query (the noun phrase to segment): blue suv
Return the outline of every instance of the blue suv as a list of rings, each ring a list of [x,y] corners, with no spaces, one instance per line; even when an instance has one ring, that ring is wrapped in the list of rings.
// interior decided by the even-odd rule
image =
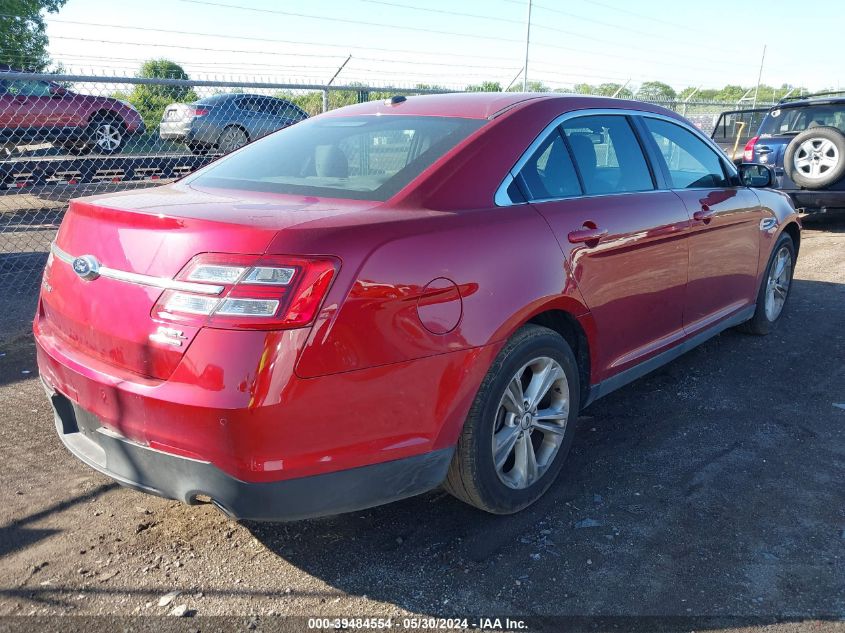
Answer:
[[[796,207],[805,214],[845,210],[845,96],[844,92],[817,94],[784,100],[769,110],[763,119],[756,134],[745,145],[742,159],[743,163],[763,163],[775,169],[775,187],[790,195]]]

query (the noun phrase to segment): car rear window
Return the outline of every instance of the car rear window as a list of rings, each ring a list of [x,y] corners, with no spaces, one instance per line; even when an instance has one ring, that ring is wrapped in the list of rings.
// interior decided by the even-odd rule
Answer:
[[[185,182],[200,186],[267,192],[380,201],[386,200],[410,182],[437,159],[484,124],[483,120],[446,117],[418,116],[370,116],[332,117],[308,119],[270,135],[216,162],[188,177]]]
[[[809,106],[778,108],[773,109],[764,120],[760,129],[760,135],[771,135],[796,134],[804,131],[811,127],[822,126],[829,126],[836,127],[845,133],[845,104],[818,104]]]

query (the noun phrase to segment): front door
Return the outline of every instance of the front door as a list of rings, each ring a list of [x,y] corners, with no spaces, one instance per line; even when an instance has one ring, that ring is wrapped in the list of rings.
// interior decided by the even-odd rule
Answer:
[[[765,217],[756,194],[732,179],[723,158],[709,144],[681,126],[662,119],[643,117],[642,121],[654,143],[673,191],[685,204],[692,222],[689,243],[689,267],[684,324],[688,333],[694,333],[752,304],[756,299],[761,220]]]

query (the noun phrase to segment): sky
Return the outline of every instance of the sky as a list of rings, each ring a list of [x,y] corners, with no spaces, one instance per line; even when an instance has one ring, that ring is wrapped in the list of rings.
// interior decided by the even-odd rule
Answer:
[[[69,0],[59,13],[47,16],[50,55],[72,72],[133,75],[144,59],[164,57],[180,63],[193,78],[323,83],[329,80],[348,56],[353,56],[333,83],[360,82],[406,87],[421,83],[457,88],[487,80],[503,84],[520,83],[525,58],[527,0],[175,0],[113,1],[101,0]],[[815,90],[845,84],[845,66],[841,62],[841,27],[845,22],[845,2],[830,0],[797,3],[793,0],[669,2],[665,0],[532,0],[528,79],[557,90],[579,83],[627,83],[634,88],[646,80],[664,81],[677,89],[688,87],[754,86],[766,45],[761,82],[773,85],[791,84]]]

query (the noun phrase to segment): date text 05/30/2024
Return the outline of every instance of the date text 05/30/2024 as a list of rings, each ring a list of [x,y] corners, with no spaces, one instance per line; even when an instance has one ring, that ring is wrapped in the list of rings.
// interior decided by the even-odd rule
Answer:
[[[345,618],[308,618],[308,628],[314,630],[328,629],[329,630],[388,629],[407,630],[442,630],[446,629],[463,630],[469,629],[478,630],[519,631],[528,629],[525,620],[493,617],[473,618],[371,618],[358,617]]]

